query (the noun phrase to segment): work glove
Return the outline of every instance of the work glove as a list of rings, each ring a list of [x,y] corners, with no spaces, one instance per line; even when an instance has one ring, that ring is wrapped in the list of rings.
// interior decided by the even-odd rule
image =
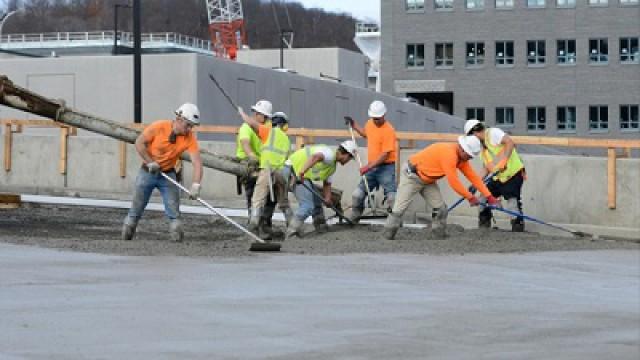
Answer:
[[[477,206],[481,203],[480,202],[476,196],[472,196],[472,197],[468,199],[470,206],[475,207],[473,206]]]
[[[488,198],[487,196],[487,204],[491,205],[492,206],[498,207],[502,207],[500,202],[497,198],[493,196],[489,196]]]
[[[189,198],[193,200],[197,199],[199,197],[201,189],[201,184],[197,183],[194,183],[191,185]]]
[[[354,120],[349,116],[344,116],[345,124],[346,125],[352,128],[354,127]]]
[[[161,171],[161,167],[160,166],[156,161],[149,163],[146,164],[147,170],[148,168],[149,173],[154,174],[154,175],[159,173]]]
[[[367,173],[373,169],[368,165],[364,165],[366,166],[361,167],[359,171],[361,176],[365,175]]]

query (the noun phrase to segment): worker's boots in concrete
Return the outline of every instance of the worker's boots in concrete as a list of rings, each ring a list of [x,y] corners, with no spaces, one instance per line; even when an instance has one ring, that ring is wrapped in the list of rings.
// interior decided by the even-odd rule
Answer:
[[[482,210],[481,210],[479,214],[479,220],[478,224],[479,228],[487,228],[485,229],[491,228],[492,222],[492,213],[490,209],[486,208]]]
[[[175,219],[170,221],[170,237],[172,241],[177,242],[182,242],[184,238],[184,232],[183,234],[182,224],[180,220]]]
[[[285,239],[288,239],[295,236],[302,237],[303,235],[302,229],[304,224],[302,220],[301,220],[295,216],[293,216],[285,234]]]
[[[351,215],[349,216],[349,220],[355,224],[359,223],[360,220],[362,216],[363,210],[362,208],[352,207]]]
[[[401,217],[398,215],[391,213],[387,218],[382,235],[385,239],[390,240],[394,239],[397,232],[402,224]]]
[[[313,223],[316,233],[321,234],[326,233],[330,230],[326,222],[326,219],[323,213],[318,215],[315,215],[312,217],[313,221]]]
[[[512,232],[524,232],[525,228],[524,220],[520,218],[512,218],[511,221]]]
[[[136,231],[137,223],[136,221],[131,220],[131,218],[127,217],[124,222],[122,230],[121,239],[124,240],[132,240],[134,236]]]
[[[437,210],[435,218],[433,219],[433,223],[432,234],[434,238],[439,239],[443,239],[447,237],[447,233],[446,231],[447,225],[448,209],[445,205]]]
[[[512,212],[522,213],[521,202],[515,197],[511,197],[513,198],[506,199],[506,205],[505,207],[509,210],[514,211]],[[524,219],[520,217],[512,217],[511,222],[512,232],[524,232]]]

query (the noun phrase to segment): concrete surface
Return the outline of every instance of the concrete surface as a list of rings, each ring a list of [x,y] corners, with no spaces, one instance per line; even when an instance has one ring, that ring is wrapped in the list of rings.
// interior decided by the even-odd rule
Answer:
[[[640,251],[595,251],[499,255],[495,254],[456,256],[378,255],[316,256],[267,255],[251,258],[217,259],[164,257],[128,257],[73,253],[0,243],[0,312],[0,358],[5,359],[448,359],[638,359],[640,355]]]

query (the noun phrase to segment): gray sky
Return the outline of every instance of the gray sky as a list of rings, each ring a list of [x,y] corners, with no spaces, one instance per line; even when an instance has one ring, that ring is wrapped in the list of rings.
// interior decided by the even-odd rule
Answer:
[[[301,3],[306,7],[312,7],[321,8],[327,11],[334,11],[351,13],[355,18],[362,20],[368,19],[370,20],[374,20],[379,23],[380,15],[380,0],[288,0],[288,1]]]

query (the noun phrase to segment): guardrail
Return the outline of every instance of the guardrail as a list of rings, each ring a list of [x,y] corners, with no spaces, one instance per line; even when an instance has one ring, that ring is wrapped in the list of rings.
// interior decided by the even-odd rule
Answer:
[[[630,157],[632,149],[640,149],[640,140],[545,137],[523,136],[511,136],[517,144],[538,145],[575,148],[599,148],[607,150],[607,181],[608,203],[609,209],[615,209],[617,200],[616,162],[618,158]],[[14,133],[21,133],[24,127],[51,128],[60,128],[60,149],[59,170],[61,174],[66,174],[67,164],[67,149],[68,137],[77,135],[77,129],[48,120],[34,120],[0,119],[0,124],[4,130],[4,168],[7,172],[11,171],[12,151],[12,137]],[[289,136],[295,137],[296,148],[315,143],[315,138],[327,138],[350,139],[350,133],[346,130],[291,128],[287,132]],[[438,141],[455,142],[460,134],[444,133],[431,133],[397,132],[398,140],[397,150],[399,155],[401,149],[414,149],[416,141]],[[196,128],[198,133],[235,135],[238,130],[237,126],[202,125]],[[120,142],[120,177],[126,177],[126,142]],[[128,124],[129,127],[142,130],[147,124]],[[402,141],[406,142],[404,146],[400,146]],[[400,170],[399,161],[396,172]],[[618,150],[623,150],[619,155]]]

